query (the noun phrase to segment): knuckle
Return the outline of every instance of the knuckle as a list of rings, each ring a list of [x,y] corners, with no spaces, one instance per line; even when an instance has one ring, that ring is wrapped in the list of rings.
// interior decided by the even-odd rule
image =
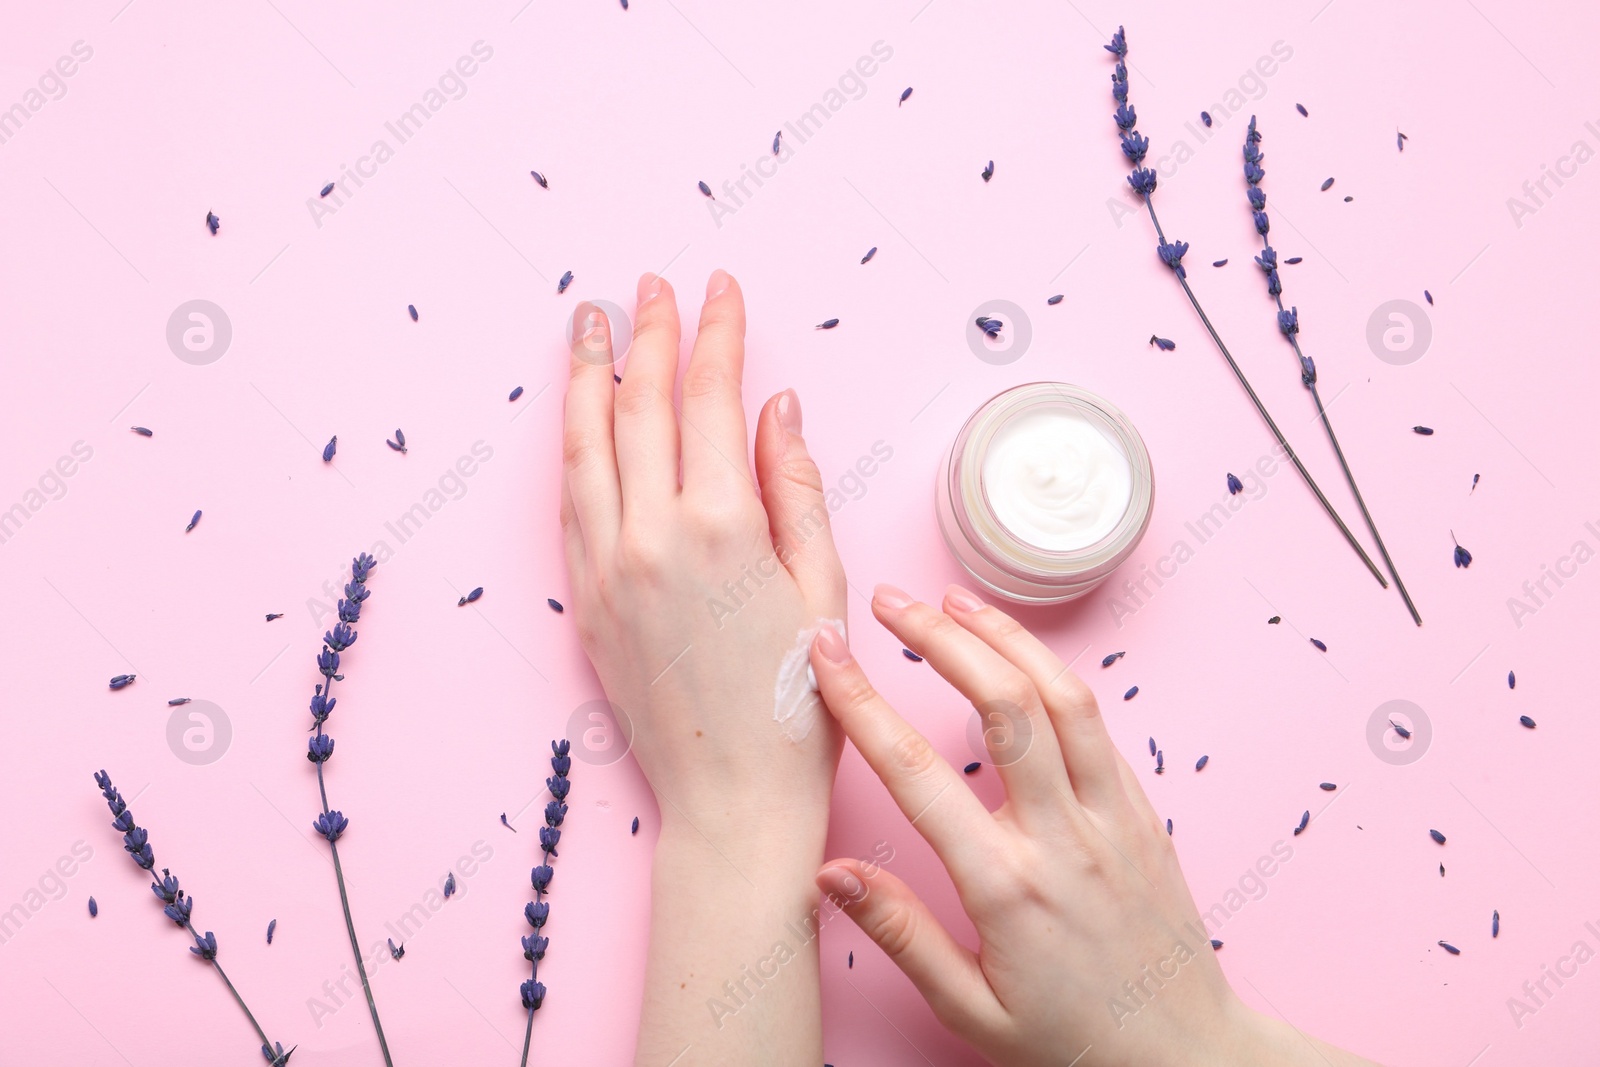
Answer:
[[[684,400],[718,397],[736,391],[731,376],[725,368],[719,364],[703,361],[693,362],[683,378],[682,393]]]
[[[582,470],[597,461],[600,453],[601,437],[598,431],[568,428],[563,434],[563,462],[568,470]]]
[[[932,771],[940,757],[929,742],[919,733],[911,729],[907,729],[891,743],[888,754],[890,765],[898,775],[913,779],[924,778]]]
[[[997,641],[1007,644],[1015,643],[1019,639],[1028,635],[1025,627],[1010,616],[996,611],[997,618],[993,628]]]
[[[867,923],[866,933],[890,959],[898,959],[904,956],[914,941],[919,923],[916,911],[912,908],[891,906],[877,910]]]
[[[617,542],[616,557],[618,570],[625,576],[636,579],[657,577],[665,573],[670,565],[670,557],[661,539],[634,531],[625,530]]]
[[[628,386],[619,389],[614,400],[614,409],[617,417],[627,419],[637,418],[650,412],[658,402],[656,394],[647,387],[632,387],[631,381]]]
[[[776,469],[777,475],[786,482],[820,495],[823,490],[823,480],[819,469],[809,457],[784,460]]]

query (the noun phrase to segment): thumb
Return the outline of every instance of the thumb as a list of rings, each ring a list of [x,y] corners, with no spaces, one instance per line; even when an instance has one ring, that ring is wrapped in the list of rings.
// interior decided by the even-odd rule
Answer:
[[[817,884],[906,975],[942,1023],[961,1036],[970,1036],[985,1026],[1000,1008],[973,952],[958,943],[907,884],[875,864],[867,871],[858,860],[840,860],[823,867],[816,877]]]
[[[802,417],[799,399],[791,388],[769,399],[756,422],[755,466],[775,551],[815,610],[839,616],[843,614],[846,588],[843,572],[832,537],[821,474],[809,454],[802,433]]]

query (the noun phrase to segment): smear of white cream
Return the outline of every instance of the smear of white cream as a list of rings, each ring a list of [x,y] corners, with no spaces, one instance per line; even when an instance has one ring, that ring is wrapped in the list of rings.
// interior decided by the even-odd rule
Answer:
[[[774,720],[789,740],[796,743],[804,741],[814,727],[823,711],[817,683],[809,658],[811,646],[822,626],[832,627],[842,638],[846,634],[844,621],[839,619],[824,619],[799,631],[795,644],[785,655],[780,664],[775,685],[775,699]]]

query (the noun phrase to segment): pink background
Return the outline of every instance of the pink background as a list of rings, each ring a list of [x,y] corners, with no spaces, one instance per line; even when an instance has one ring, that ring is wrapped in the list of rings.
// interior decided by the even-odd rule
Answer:
[[[519,937],[546,745],[599,690],[566,617],[542,602],[567,597],[556,520],[564,319],[583,296],[631,304],[637,273],[661,269],[695,304],[711,268],[736,272],[750,301],[749,410],[786,385],[802,395],[811,445],[830,483],[881,439],[894,456],[834,518],[853,587],[892,580],[927,598],[958,577],[931,517],[934,465],[964,416],[997,390],[1033,379],[1071,380],[1122,406],[1146,436],[1159,475],[1154,522],[1126,577],[1152,566],[1271,444],[1131,214],[1111,121],[1105,35],[1128,22],[1135,103],[1156,157],[1193,148],[1156,197],[1209,312],[1343,514],[1358,523],[1255,274],[1238,152],[1245,116],[1216,108],[1278,40],[1293,53],[1256,84],[1277,247],[1305,261],[1283,272],[1352,463],[1427,623],[1420,630],[1364,572],[1291,472],[1281,470],[1133,614],[1115,619],[1116,588],[1025,618],[1101,692],[1117,739],[1168,816],[1200,909],[1219,902],[1279,839],[1294,855],[1220,931],[1227,973],[1248,1003],[1389,1064],[1545,1064],[1593,1060],[1600,962],[1583,967],[1518,1028],[1505,1002],[1600,926],[1591,831],[1599,564],[1588,563],[1517,624],[1506,603],[1581,540],[1600,549],[1591,325],[1600,169],[1574,165],[1534,203],[1522,189],[1582,143],[1600,150],[1595,12],[1585,4],[1306,2],[1141,5],[823,2],[785,11],[702,0],[411,5],[94,0],[12,14],[0,51],[0,107],[9,107],[81,39],[94,53],[0,150],[5,376],[0,508],[19,502],[78,440],[93,451],[0,548],[8,741],[0,758],[0,906],[28,913],[0,947],[0,1025],[7,1062],[260,1064],[251,1034],[122,854],[90,775],[107,767],[187,888],[245,998],[303,1066],[378,1063],[363,1006],[315,1022],[307,1003],[349,963],[303,744],[320,622],[307,607],[358,551],[389,542],[341,693],[329,790],[354,823],[343,844],[362,936],[375,940],[480,842],[493,853],[374,979],[397,1064],[513,1062],[521,1033]],[[535,1043],[536,1062],[628,1063],[641,984],[655,810],[635,765],[576,763]],[[973,1063],[872,946],[843,921],[823,933],[827,1059],[836,1066]],[[859,856],[888,841],[897,870],[962,927],[948,880],[852,751],[845,754],[829,848]],[[960,764],[970,712],[927,668],[907,662],[854,598],[853,643],[883,690]],[[694,184],[734,179],[880,39],[894,54],[719,227]],[[193,767],[168,750],[166,699],[212,700],[231,720],[232,745],[216,763]],[[1366,342],[1373,309],[1427,290],[1432,346],[1407,367],[1380,362]],[[164,340],[172,309],[200,297],[226,309],[234,340],[211,366],[181,363]],[[1434,731],[1424,759],[1398,767],[1368,749],[1367,718],[1391,698],[1422,706]],[[1008,366],[980,362],[967,347],[969,313],[1001,298],[1031,317],[1032,346]],[[494,53],[408,144],[384,130],[481,39]],[[406,545],[385,530],[480,440],[493,455]],[[381,137],[395,155],[318,226],[306,201]],[[45,873],[80,840],[93,854],[58,890]],[[1219,119],[1205,144],[1187,127],[1205,107]],[[1148,735],[1162,743],[1169,773],[1151,774]],[[412,445],[404,457],[382,445],[398,424]],[[1451,529],[1477,559],[1453,568]]]

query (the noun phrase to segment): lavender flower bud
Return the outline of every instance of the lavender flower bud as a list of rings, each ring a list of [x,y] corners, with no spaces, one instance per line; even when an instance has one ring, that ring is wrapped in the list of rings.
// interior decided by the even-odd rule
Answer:
[[[1121,58],[1127,55],[1127,47],[1124,28],[1121,25],[1111,39],[1111,43],[1103,46],[1108,51]]]
[[[1244,158],[1247,162],[1260,164],[1263,161],[1264,157],[1254,141],[1248,139],[1243,146],[1242,153]]]
[[[127,833],[136,828],[136,824],[130,811],[125,810],[112,821],[113,827],[120,832]]]
[[[358,634],[342,620],[330,630],[325,633],[323,640],[334,652],[342,651],[355,643]]]
[[[345,598],[357,604],[363,603],[371,595],[371,591],[358,581],[344,585]]]
[[[542,893],[548,888],[554,872],[552,867],[546,864],[542,864],[532,868],[531,876],[532,886],[537,892]]]
[[[331,756],[334,749],[334,739],[324,734],[317,734],[309,738],[307,758],[314,763],[325,763]]]
[[[331,843],[336,842],[349,825],[348,819],[338,810],[333,810],[324,814],[319,814],[314,823],[314,828]]]
[[[1269,245],[1264,245],[1262,253],[1255,258],[1256,264],[1265,272],[1271,273],[1277,269],[1277,252]]]
[[[207,931],[203,936],[196,936],[196,946],[191,947],[190,951],[202,959],[208,961],[214,960],[217,954],[217,944],[215,936],[211,931]]]
[[[1247,188],[1247,196],[1251,205],[1254,210],[1264,210],[1266,202],[1265,192],[1256,186],[1252,185]]]
[[[549,855],[558,855],[557,848],[561,834],[561,830],[554,827],[546,826],[539,829],[540,844],[542,851]]]
[[[571,760],[570,756],[564,755],[551,756],[550,764],[556,776],[565,778],[571,770]]]
[[[1171,243],[1165,242],[1158,244],[1158,254],[1163,262],[1181,279],[1186,277],[1186,273],[1181,263],[1182,258],[1189,248],[1188,242],[1176,241]]]
[[[166,903],[173,903],[180,895],[179,881],[176,877],[171,875],[169,869],[163,867],[162,878],[157,882],[153,882],[151,887],[153,893]]]
[[[164,907],[164,914],[176,924],[180,926],[186,926],[190,920],[194,898],[180,894]]]
[[[542,928],[547,921],[550,905],[546,902],[531,902],[525,906],[525,917],[530,926],[537,930]]]
[[[1157,176],[1155,171],[1140,167],[1131,172],[1127,180],[1134,190],[1144,196],[1148,196],[1154,192],[1157,186]]]
[[[565,815],[568,809],[566,804],[553,800],[546,803],[544,815],[546,824],[553,827],[558,827],[563,824]]]
[[[1281,295],[1282,289],[1280,277],[1276,269],[1268,273],[1268,294],[1275,297]]]
[[[1137,122],[1136,110],[1125,103],[1119,106],[1114,114],[1114,118],[1119,128],[1126,132],[1132,132]]]
[[[325,648],[317,657],[317,665],[321,673],[326,677],[333,677],[338,673],[339,661],[339,656],[337,652]]]
[[[338,698],[329,698],[322,694],[322,688],[319,684],[316,695],[311,699],[310,710],[316,723],[320,724],[324,722],[334,709]]]
[[[567,756],[570,752],[570,742],[566,739],[562,739],[558,741],[552,741],[552,751],[555,756]]]
[[[1121,148],[1128,160],[1136,166],[1142,163],[1147,153],[1150,142],[1148,138],[1135,132],[1130,131],[1121,137]]]
[[[1292,335],[1298,332],[1297,308],[1292,308],[1288,310],[1282,310],[1278,312],[1278,323],[1281,331],[1286,335]]]
[[[1267,214],[1263,211],[1255,211],[1253,214],[1253,219],[1257,233],[1263,236],[1268,234],[1270,227],[1270,223]]]
[[[377,561],[370,554],[363,552],[353,559],[351,569],[352,577],[355,582],[364,583],[372,571],[377,565]],[[399,443],[404,444],[403,439]]]
[[[359,621],[360,613],[360,603],[341,599],[337,603],[337,613],[341,622],[354,623]]]
[[[532,961],[542,960],[548,947],[548,938],[536,935],[525,935],[521,939],[524,950],[525,959]]]
[[[1263,169],[1255,163],[1251,162],[1246,162],[1244,169],[1245,177],[1251,185],[1257,184],[1264,179],[1265,174]]]
[[[524,1008],[530,1011],[536,1010],[541,1006],[546,994],[545,986],[539,982],[531,979],[523,982],[521,986],[521,995]]]
[[[1300,360],[1302,368],[1302,382],[1308,388],[1314,384],[1317,380],[1317,374],[1313,360],[1309,357],[1301,356]]]
[[[553,797],[563,801],[570,791],[570,781],[564,777],[550,777],[546,781],[547,786]]]

